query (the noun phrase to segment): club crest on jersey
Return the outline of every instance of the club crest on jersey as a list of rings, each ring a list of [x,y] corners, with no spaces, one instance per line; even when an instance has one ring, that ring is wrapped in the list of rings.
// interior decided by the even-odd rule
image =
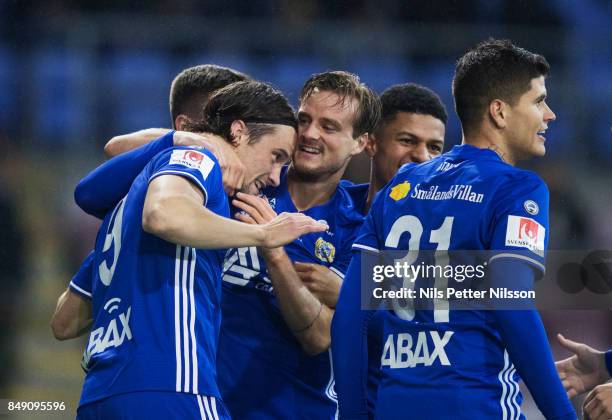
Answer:
[[[315,256],[324,262],[331,263],[333,262],[335,255],[335,249],[334,245],[329,242],[325,241],[323,238],[319,237],[315,243]]]
[[[398,201],[403,198],[407,196],[410,190],[411,186],[410,182],[405,181],[402,183],[394,186],[391,190],[389,197],[396,201]]]
[[[537,203],[535,201],[531,200],[526,200],[524,203],[524,207],[527,212],[532,215],[537,215],[539,212],[539,207]]]
[[[535,220],[530,218],[512,215],[509,215],[506,233],[505,244],[506,246],[510,246],[526,248],[543,257],[545,234],[545,228]]]
[[[204,153],[196,150],[181,149],[179,150],[174,150],[170,158],[169,164],[176,164],[199,170],[205,180],[214,166],[214,161]]]

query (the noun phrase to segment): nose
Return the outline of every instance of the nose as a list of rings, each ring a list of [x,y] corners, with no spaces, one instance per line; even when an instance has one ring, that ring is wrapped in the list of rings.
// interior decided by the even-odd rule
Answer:
[[[312,139],[318,139],[320,135],[320,133],[316,126],[317,125],[313,122],[305,124],[301,124],[299,127],[298,133],[299,137],[302,137]]]
[[[273,187],[278,187],[280,184],[280,174],[282,167],[283,166],[279,165],[274,167],[272,171],[270,173],[268,179],[268,185],[275,186]]]
[[[420,163],[427,161],[430,159],[429,153],[427,149],[427,145],[423,142],[418,143],[420,144],[415,145],[409,153],[409,157],[411,162]]]
[[[550,107],[546,103],[546,108],[544,118],[545,121],[552,121],[556,120],[556,116],[555,114]]]

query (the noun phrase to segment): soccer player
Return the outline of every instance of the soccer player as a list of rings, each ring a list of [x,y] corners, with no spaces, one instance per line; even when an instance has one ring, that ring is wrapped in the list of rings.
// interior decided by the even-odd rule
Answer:
[[[94,280],[92,285],[93,325],[85,355],[85,363],[89,370],[85,378],[78,414],[81,419],[131,417],[229,419],[217,386],[215,362],[220,319],[221,271],[224,248],[243,246],[279,246],[309,232],[322,232],[326,227],[304,215],[284,213],[266,225],[252,226],[229,219],[228,199],[222,187],[221,172],[214,156],[209,151],[182,146],[168,149],[155,156],[135,179],[128,193],[104,219],[96,243],[93,262]],[[190,127],[195,131],[212,133],[226,139],[234,145],[236,152],[247,168],[244,190],[254,194],[266,185],[278,185],[281,166],[288,161],[293,149],[297,124],[291,107],[279,92],[260,82],[245,81],[235,83],[216,92],[210,99],[204,111],[204,119]]]
[[[585,393],[590,391],[583,404],[583,411],[590,420],[607,419],[612,418],[612,384],[605,384],[612,376],[612,348],[605,352],[599,351],[583,343],[577,343],[558,334],[557,338],[561,345],[574,354],[569,358],[556,362],[557,371],[569,398]]]
[[[543,272],[548,229],[548,190],[537,174],[514,167],[519,160],[545,155],[544,132],[555,116],[546,103],[545,78],[550,68],[544,57],[517,47],[509,41],[488,40],[469,51],[457,62],[453,84],[454,103],[463,128],[463,143],[440,157],[420,165],[405,165],[376,198],[353,249],[376,255],[391,250],[431,251],[443,263],[447,250],[482,250],[471,254],[473,268],[486,266],[487,278],[493,288],[506,288],[513,291],[532,291],[535,278]],[[547,418],[563,419],[576,417],[556,373],[542,324],[536,309],[492,310],[458,309],[456,301],[424,299],[425,308],[414,307],[415,301],[393,306],[384,320],[381,339],[384,344],[375,418],[464,418],[468,419],[523,418],[520,409],[519,374],[533,395],[537,405]],[[332,328],[332,350],[341,418],[352,419],[367,418],[367,350],[365,335],[368,319],[373,312],[360,311],[362,260],[367,271],[372,258],[355,252],[338,301]],[[481,286],[477,281],[463,285],[458,278],[407,278],[407,286],[417,291],[435,287],[442,291]],[[414,253],[408,253],[402,261],[418,263]],[[483,250],[491,250],[488,259],[480,260]],[[494,305],[507,303],[493,300]]]
[[[184,132],[179,135],[164,138],[138,153],[126,155],[119,159],[129,161],[130,165],[119,165],[118,171],[107,175],[115,180],[112,184],[106,183],[100,186],[89,186],[86,178],[77,189],[77,203],[87,212],[101,219],[127,194],[132,182],[152,157],[163,150],[173,146],[187,145],[200,146],[206,148],[214,153],[222,170],[225,189],[233,190],[243,183],[245,168],[225,140],[201,133],[197,135]],[[206,104],[212,93],[221,88],[238,81],[250,80],[249,76],[232,69],[210,64],[206,64],[188,68],[180,72],[172,81],[169,98],[169,104],[173,129],[182,130],[189,124],[198,121]],[[59,340],[71,339],[88,332],[91,325],[91,287],[93,254],[90,254],[84,261],[64,292],[59,296],[51,324],[53,334]],[[118,136],[110,140],[105,147],[106,156],[112,157],[147,143],[168,133],[168,129],[149,129],[130,135]],[[107,165],[99,168],[112,170],[113,166]],[[92,194],[85,193],[92,190]]]
[[[233,249],[227,254],[223,272],[222,323],[218,357],[219,382],[222,394],[233,416],[240,419],[334,419],[337,410],[333,374],[328,350],[330,343],[330,325],[341,281],[351,256],[350,247],[363,218],[344,189],[338,185],[350,158],[363,150],[380,117],[380,104],[376,95],[353,74],[337,71],[313,75],[301,89],[298,117],[298,141],[291,165],[282,175],[280,186],[263,190],[266,199],[239,194],[233,205],[247,214],[237,214],[238,219],[261,224],[281,211],[299,211],[315,219],[324,221],[329,227],[326,233],[307,235],[284,247],[269,249],[251,247]]]
[[[238,255],[238,263],[226,263],[227,270],[224,279],[228,283],[240,276],[239,282],[249,287],[232,288],[232,296],[227,297],[225,286],[223,319],[245,325],[245,319],[262,319],[257,330],[264,330],[266,335],[254,337],[252,332],[240,325],[239,329],[232,330],[224,324],[222,330],[241,338],[241,343],[250,340],[258,346],[244,349],[225,348],[225,335],[220,338],[219,381],[232,413],[239,418],[261,415],[282,418],[292,418],[296,403],[300,408],[298,416],[332,417],[336,410],[329,354],[313,357],[308,354],[324,352],[329,346],[329,333],[331,314],[337,298],[342,274],[348,264],[351,243],[363,217],[355,210],[349,195],[337,185],[351,157],[362,151],[379,118],[381,107],[376,96],[352,74],[344,72],[327,72],[313,77],[304,86],[299,117],[299,145],[293,157],[293,166],[282,174],[280,187],[265,191],[277,210],[298,209],[328,223],[330,233],[292,244],[287,251],[297,261],[294,267],[281,249],[270,251],[279,255],[269,266],[270,276],[275,283],[278,306],[262,261],[252,259],[256,248],[234,250],[228,261]],[[262,376],[247,378],[254,383],[243,385],[245,373],[225,373],[224,366],[232,368],[236,357],[249,358],[253,354],[278,354],[296,361],[288,366],[282,365],[275,368],[279,373],[274,376],[269,370],[266,375],[274,383],[274,387],[265,386]],[[227,301],[245,295],[256,312],[250,314]],[[123,159],[121,166],[111,160],[108,164],[117,173],[130,173],[134,170],[124,167],[134,160]],[[249,400],[239,389],[244,386],[251,387],[253,398]],[[255,363],[259,359],[252,359],[252,368],[265,369],[270,363]],[[106,207],[106,203],[92,203],[89,207]],[[303,361],[307,364],[299,371],[294,367]],[[143,159],[140,149],[129,153],[138,154],[138,160]],[[247,195],[238,195],[246,201],[256,199]],[[258,276],[245,277],[257,270]],[[243,257],[247,251],[250,261]],[[260,403],[270,400],[264,407]],[[263,317],[271,318],[268,324]],[[254,304],[261,300],[260,307]]]
[[[381,120],[365,150],[371,159],[370,184],[354,185],[346,187],[353,198],[356,207],[366,215],[377,192],[391,180],[401,166],[407,163],[420,163],[428,161],[440,155],[444,147],[445,126],[447,119],[447,113],[444,105],[437,94],[424,86],[410,83],[388,87],[380,97],[382,108]],[[368,411],[373,417],[379,380],[383,345],[380,332],[386,312],[378,311],[371,319],[367,326],[368,330],[368,375],[367,379],[368,397]]]
[[[382,111],[381,120],[365,149],[366,154],[371,158],[370,179],[369,184],[347,186],[357,206],[366,215],[376,194],[381,189],[393,178],[400,167],[407,163],[422,163],[438,156],[442,153],[444,146],[445,126],[448,117],[445,107],[440,98],[435,92],[423,86],[412,83],[390,86],[380,96]]]

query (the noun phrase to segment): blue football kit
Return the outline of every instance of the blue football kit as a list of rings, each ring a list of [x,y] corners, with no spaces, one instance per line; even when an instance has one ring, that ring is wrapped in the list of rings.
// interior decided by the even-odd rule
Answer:
[[[238,418],[320,418],[333,418],[337,410],[329,352],[313,357],[306,355],[283,321],[265,270],[265,263],[254,247],[228,251],[225,266],[223,288],[223,331],[228,333],[220,337],[218,379],[225,402],[229,402],[232,414]],[[308,210],[306,214],[318,220],[326,220],[331,230],[320,235],[306,235],[285,248],[293,261],[323,263],[342,278],[350,258],[350,247],[363,220],[362,209],[356,208],[344,189],[339,188],[330,201],[324,205]],[[108,211],[125,193],[132,179],[155,154],[172,146],[173,131],[146,145],[111,159],[83,179],[75,192],[75,200],[84,211],[98,217]],[[264,192],[277,212],[296,210],[286,189],[286,167],[282,174],[282,185],[278,188],[270,188]],[[70,285],[89,290],[75,277]],[[238,307],[227,302],[237,302],[245,307]],[[250,328],[254,321],[257,328],[254,332]],[[231,344],[234,340],[238,345],[234,349]]]
[[[431,419],[524,419],[520,406],[522,399],[517,382],[522,378],[534,396],[535,402],[547,418],[576,418],[557,375],[541,321],[535,309],[507,310],[457,307],[455,302],[438,296],[421,298],[427,304],[414,306],[415,302],[376,311],[361,311],[362,287],[370,287],[362,282],[362,270],[366,270],[364,282],[371,281],[372,258],[384,258],[383,252],[402,251],[402,261],[417,265],[425,259],[438,258],[437,264],[453,264],[448,258],[452,251],[471,251],[461,257],[464,264],[485,267],[491,285],[526,291],[533,288],[533,281],[543,272],[545,252],[548,240],[548,191],[542,180],[534,173],[509,166],[494,151],[463,145],[427,163],[404,165],[393,180],[378,194],[353,246],[355,252],[343,284],[332,327],[332,350],[341,419],[368,418],[367,376],[369,320],[383,310],[382,325],[374,331],[382,344],[380,377],[374,415],[376,419],[426,418]],[[456,276],[439,276],[411,278],[411,287],[417,290],[478,287],[477,281],[464,283]]]
[[[133,181],[126,196],[105,216],[97,237],[95,248],[70,284],[71,289],[83,295],[92,297],[93,326],[84,355],[84,363],[88,371],[84,381],[79,411],[79,418],[108,418],[114,408],[131,405],[136,412],[155,418],[176,414],[170,404],[147,404],[147,400],[158,398],[160,392],[169,392],[180,401],[181,413],[192,413],[188,417],[212,419],[228,418],[216,382],[216,353],[220,322],[221,272],[224,250],[201,250],[170,243],[144,231],[142,227],[142,213],[149,182],[160,176],[171,175],[184,177],[203,192],[203,206],[215,213],[225,217],[229,217],[229,203],[222,186],[222,176],[216,159],[207,151],[185,147],[167,149],[153,158]],[[167,406],[166,411],[159,411],[161,406]],[[87,279],[92,280],[88,288]]]
[[[226,255],[223,272],[222,323],[218,356],[219,385],[226,404],[234,417],[241,419],[334,419],[337,409],[334,381],[329,352],[314,356],[308,355],[285,323],[268,276],[265,262],[255,247],[230,250]],[[305,210],[305,214],[328,225],[328,232],[305,235],[284,247],[291,261],[322,264],[343,278],[351,256],[351,246],[363,218],[343,187],[339,187],[328,203]],[[296,212],[287,185],[287,168],[281,174],[280,186],[262,191],[276,212]]]
[[[380,380],[381,357],[383,348],[382,337],[383,318],[387,316],[387,312],[379,310],[369,314],[366,327],[367,345],[368,370],[367,377],[367,404],[369,417],[373,417],[375,410],[378,388]],[[354,184],[344,180],[340,182],[345,188],[351,197],[356,208],[365,216],[368,212],[366,207],[370,184]]]

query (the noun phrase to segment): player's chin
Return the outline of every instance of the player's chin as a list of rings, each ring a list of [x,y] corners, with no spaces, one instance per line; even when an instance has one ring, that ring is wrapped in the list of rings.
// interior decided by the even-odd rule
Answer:
[[[317,171],[321,165],[320,162],[315,162],[314,160],[300,159],[294,159],[292,163],[295,170],[299,173],[312,173]]]
[[[535,157],[543,157],[546,153],[546,147],[543,142],[538,142],[533,149],[533,153]]]

